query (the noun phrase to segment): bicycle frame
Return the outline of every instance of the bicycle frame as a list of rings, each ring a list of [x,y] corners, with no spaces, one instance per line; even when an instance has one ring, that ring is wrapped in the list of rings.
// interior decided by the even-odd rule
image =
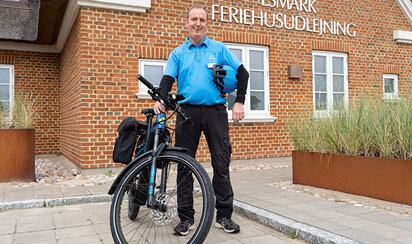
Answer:
[[[170,136],[167,136],[166,140],[162,140],[161,135],[163,133],[169,134],[166,124],[168,119],[164,113],[157,114],[154,124],[153,121],[155,114],[153,109],[146,109],[141,112],[146,115],[147,133],[146,143],[142,150],[136,151],[135,159],[126,166],[118,176],[112,185],[108,193],[112,195],[122,178],[135,163],[141,158],[150,154],[152,157],[152,162],[149,173],[149,183],[147,199],[147,206],[150,208],[158,209],[162,206],[155,201],[155,188],[156,184],[155,179],[157,167],[156,163],[159,155],[165,150],[187,151],[187,149],[173,147],[169,147]],[[149,89],[149,93],[155,101],[165,101],[165,106],[169,109],[174,110],[173,114],[176,112],[186,120],[187,118],[178,109],[177,101],[185,98],[182,95],[180,98],[173,94],[169,94],[169,97],[165,98],[160,93],[159,88],[156,88],[142,76],[138,75],[138,79],[142,81]],[[166,173],[168,166],[165,162],[162,166],[162,172],[161,181],[159,189],[160,193],[165,193],[166,189]],[[174,95],[174,97],[170,96]]]

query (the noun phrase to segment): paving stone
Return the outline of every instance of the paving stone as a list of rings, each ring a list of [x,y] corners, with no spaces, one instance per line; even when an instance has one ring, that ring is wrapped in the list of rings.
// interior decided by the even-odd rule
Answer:
[[[69,238],[61,239],[58,240],[58,244],[97,244],[101,244],[102,242],[98,235],[92,235],[88,236],[85,236]]]
[[[98,234],[98,238],[101,240],[103,244],[113,244],[114,241],[113,240],[111,233],[104,233],[102,234]]]
[[[302,195],[294,196],[290,196],[286,198],[299,202],[303,203],[307,203],[310,204],[310,203],[318,201],[318,198],[314,197],[301,194]]]
[[[12,234],[15,232],[15,228],[18,214],[18,211],[9,211],[7,212],[0,212],[0,235],[3,235]],[[0,242],[0,243],[4,243],[5,242]]]
[[[409,244],[412,243],[412,235],[404,237],[400,238],[398,238],[395,240],[401,243]]]
[[[28,199],[32,199],[34,198],[33,189],[30,187],[26,187],[28,188],[9,188],[5,195],[4,200],[5,202],[14,201],[24,200]]]
[[[21,217],[41,215],[50,215],[50,208],[32,208],[28,209],[22,209],[18,211],[18,216]]]
[[[322,229],[331,232],[336,233],[336,231],[338,231],[351,229],[353,228],[348,227],[348,226],[337,223],[331,221],[325,220],[321,220],[319,221],[315,221],[311,222],[311,225]]]
[[[93,225],[95,229],[96,233],[100,235],[100,234],[111,233],[111,229],[109,223],[107,222],[105,223],[97,224],[93,224]]]
[[[407,243],[409,244],[412,242],[405,242],[393,240],[389,240],[391,241],[381,241],[371,243],[373,244],[403,244]]]
[[[346,204],[342,202],[326,201],[322,199],[323,200],[319,200],[319,198],[316,198],[317,200],[309,202],[308,204],[314,205],[319,207],[322,208],[326,208],[326,209],[339,207],[343,206],[347,205]]]
[[[277,198],[268,199],[265,201],[276,204],[277,205],[286,207],[286,206],[294,204],[298,204],[300,202],[296,201],[295,201],[285,197],[275,197]]]
[[[89,191],[89,190],[84,187],[75,187],[71,188],[67,187],[63,187],[61,188],[62,196],[66,197],[77,196],[87,196],[92,194]]]
[[[110,188],[110,185],[101,185],[97,186],[91,187],[86,187],[87,190],[93,195],[107,194]]]
[[[320,219],[314,216],[301,212],[294,212],[296,213],[291,213],[287,214],[287,217],[294,220],[299,221],[297,222],[310,223],[316,221],[320,221]]]
[[[276,243],[277,244],[285,244],[290,243],[285,241],[270,235],[262,235],[264,236],[253,237],[245,239],[242,239],[242,242],[250,244],[272,244]]]
[[[54,230],[46,230],[48,231],[29,232],[23,233],[19,233],[15,234],[15,240],[12,244],[16,244],[37,243],[41,244],[39,243],[47,244],[51,243],[55,244],[56,242],[55,234]]]
[[[56,186],[49,186],[51,187],[43,188],[35,188],[34,191],[34,197],[38,199],[45,198],[51,198],[62,197],[63,195],[60,189],[60,187]]]
[[[392,240],[383,238],[382,237],[375,234],[357,229],[350,229],[348,230],[336,231],[336,233],[343,236],[357,241],[363,243],[372,243],[380,241],[388,242],[386,243],[390,244],[390,242]]]
[[[389,225],[395,227],[404,229],[412,232],[412,219],[406,219],[406,220],[397,221],[389,223],[386,223]],[[399,220],[399,218],[397,219]]]
[[[10,244],[13,242],[13,235],[11,234],[7,235],[0,235],[0,243],[7,244],[9,243]]]
[[[92,225],[88,225],[84,226],[80,226],[64,228],[60,228],[56,230],[56,238],[59,240],[69,238],[80,237],[84,236],[95,235],[97,234],[95,230]]]
[[[262,201],[254,205],[257,207],[268,210],[269,211],[279,214],[283,216],[288,214],[290,213],[294,213],[295,211],[291,209],[286,208],[279,205],[277,205],[271,202]]]
[[[17,220],[16,229],[16,233],[24,233],[32,231],[37,232],[49,230],[54,230],[54,227],[52,219],[50,215],[51,214],[43,214],[41,215],[37,215],[19,216]]]
[[[82,210],[81,206],[72,206],[68,207],[66,206],[65,208],[61,208],[54,210],[52,210],[52,217],[56,228],[63,228],[79,226],[89,225],[91,222],[84,211]]]
[[[298,204],[293,204],[285,205],[285,207],[296,211],[299,212],[312,212],[314,210],[319,209],[319,207],[312,205],[304,203],[296,203]]]
[[[0,202],[3,202],[5,198],[5,196],[8,188],[6,185],[5,187],[0,184]]]
[[[327,219],[344,216],[342,213],[336,212],[328,209],[324,209],[320,208],[322,209],[316,209],[306,212],[310,215],[317,217],[321,219]]]
[[[357,217],[363,218],[364,219],[373,221],[379,223],[383,223],[381,224],[387,223],[394,222],[399,220],[399,217],[390,214],[377,212],[372,212],[370,213],[357,215]]]
[[[364,220],[364,219],[353,216],[342,216],[340,217],[330,218],[329,221],[342,224],[352,228],[360,228],[368,226],[374,225],[377,223],[370,221]]]
[[[329,209],[338,212],[340,212],[346,215],[358,216],[359,215],[374,212],[374,210],[370,209],[363,208],[359,207],[344,205],[345,206],[341,206],[332,208]]]
[[[388,239],[392,239],[404,237],[409,236],[411,233],[409,231],[402,229],[394,227],[384,224],[378,224],[374,225],[361,228],[361,230],[372,233],[378,236],[381,236]]]

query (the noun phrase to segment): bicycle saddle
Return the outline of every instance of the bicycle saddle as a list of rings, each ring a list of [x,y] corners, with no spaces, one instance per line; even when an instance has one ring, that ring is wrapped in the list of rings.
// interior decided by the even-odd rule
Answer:
[[[154,109],[152,108],[148,109],[144,109],[140,112],[145,115],[151,113],[149,114],[153,114],[154,116],[155,112],[154,114]]]

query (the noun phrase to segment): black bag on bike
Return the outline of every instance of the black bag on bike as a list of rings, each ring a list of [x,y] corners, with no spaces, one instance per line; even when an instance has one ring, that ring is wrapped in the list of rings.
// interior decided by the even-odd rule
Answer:
[[[131,162],[134,150],[136,145],[137,137],[143,130],[147,126],[144,122],[136,120],[134,117],[130,117],[123,120],[120,124],[117,130],[118,132],[118,136],[116,140],[113,152],[113,160],[114,162],[127,164]]]

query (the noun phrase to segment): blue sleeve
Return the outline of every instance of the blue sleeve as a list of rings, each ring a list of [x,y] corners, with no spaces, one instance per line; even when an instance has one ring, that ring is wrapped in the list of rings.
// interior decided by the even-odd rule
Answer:
[[[235,70],[237,70],[242,63],[241,63],[235,55],[223,44],[222,45],[222,51],[223,59],[226,63],[225,64],[230,66]]]
[[[173,77],[171,78],[176,78],[176,77],[178,73],[179,65],[179,61],[175,50],[173,50],[171,54],[169,56],[167,62],[166,68],[164,72],[164,75],[167,75]]]

